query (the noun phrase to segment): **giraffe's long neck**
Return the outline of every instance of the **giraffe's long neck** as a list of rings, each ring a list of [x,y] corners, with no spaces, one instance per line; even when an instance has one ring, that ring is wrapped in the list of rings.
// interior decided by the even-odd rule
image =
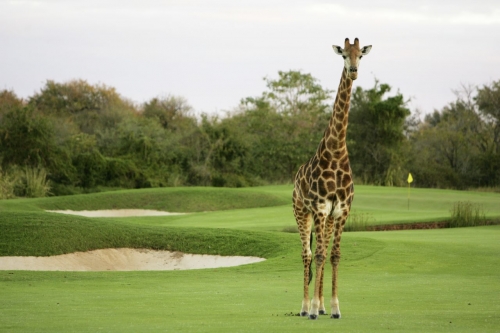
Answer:
[[[324,136],[320,144],[318,154],[324,155],[325,150],[330,153],[342,150],[346,147],[346,137],[348,120],[348,116],[353,80],[348,77],[347,71],[344,66],[335,101],[332,115],[327,128],[325,131]]]

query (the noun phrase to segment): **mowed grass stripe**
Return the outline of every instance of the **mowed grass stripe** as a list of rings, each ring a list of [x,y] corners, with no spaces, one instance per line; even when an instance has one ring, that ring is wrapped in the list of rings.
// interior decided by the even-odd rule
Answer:
[[[494,219],[500,218],[500,193],[474,192],[427,189],[412,189],[410,200],[410,209],[408,209],[407,189],[402,188],[365,186],[356,186],[356,192],[351,214],[364,214],[368,225],[375,225],[420,222],[432,222],[449,220],[454,203],[460,201],[467,201],[478,205],[482,207],[487,218]],[[251,230],[262,230],[271,231],[294,230],[295,226],[295,221],[290,200],[286,205],[248,209],[240,209],[209,212],[179,216],[157,217],[133,217],[119,220],[125,223],[131,223],[145,225],[157,225],[202,228],[208,228],[212,227]],[[253,191],[270,192],[277,196],[290,196],[292,186],[274,186],[270,187],[253,188]]]
[[[161,224],[164,220],[168,225],[210,227],[210,223],[226,228],[262,228],[276,231],[295,224],[291,208],[292,185],[281,185],[238,189],[193,187],[189,188],[169,188],[129,190],[82,195],[34,199],[0,200],[0,212],[13,211],[67,210],[125,209],[129,208],[152,209],[174,212],[214,212],[207,215],[195,215],[157,219],[134,219],[137,223],[146,224],[150,221],[155,224]],[[487,218],[500,218],[500,193],[441,190],[431,189],[411,189],[409,210],[407,188],[364,186],[356,186],[352,214],[364,214],[370,224],[381,224],[442,221],[450,218],[452,206],[459,201],[467,201],[481,206]],[[268,216],[245,209],[267,208]],[[231,215],[234,215],[233,223],[225,223]],[[255,218],[260,221],[259,225],[251,226]]]

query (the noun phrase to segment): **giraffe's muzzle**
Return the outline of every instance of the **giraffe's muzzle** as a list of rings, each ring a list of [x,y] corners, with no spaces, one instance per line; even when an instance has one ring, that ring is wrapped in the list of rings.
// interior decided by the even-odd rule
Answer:
[[[349,76],[352,80],[356,80],[357,78],[358,73],[357,72],[357,67],[351,66],[349,69]]]

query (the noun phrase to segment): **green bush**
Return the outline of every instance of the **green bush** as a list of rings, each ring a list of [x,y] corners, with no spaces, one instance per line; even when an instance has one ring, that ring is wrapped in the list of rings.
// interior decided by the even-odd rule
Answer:
[[[0,168],[0,199],[7,199],[14,198],[15,196],[15,191],[16,185],[19,181],[19,175],[16,173],[11,172],[7,172],[1,169],[1,166]]]
[[[47,196],[50,191],[50,186],[49,181],[47,178],[47,173],[44,168],[34,167],[26,167],[24,170],[22,180],[22,191],[23,196],[32,198],[43,197]]]
[[[454,204],[451,210],[451,219],[448,225],[450,228],[461,227],[467,227],[483,225],[486,223],[486,220],[483,208],[481,205],[473,203],[468,201],[464,202],[459,201]]]
[[[351,213],[348,218],[344,227],[343,231],[349,232],[360,231],[366,231],[368,226],[375,223],[375,219],[371,214],[365,213]]]

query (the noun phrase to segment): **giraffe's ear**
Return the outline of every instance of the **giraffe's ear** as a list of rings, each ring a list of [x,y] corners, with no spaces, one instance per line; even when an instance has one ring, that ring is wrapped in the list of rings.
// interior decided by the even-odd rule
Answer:
[[[343,51],[343,50],[340,46],[332,45],[333,49],[336,54],[342,55]]]
[[[370,51],[372,47],[372,45],[367,45],[369,46],[364,46],[361,50],[362,55],[367,55]]]

